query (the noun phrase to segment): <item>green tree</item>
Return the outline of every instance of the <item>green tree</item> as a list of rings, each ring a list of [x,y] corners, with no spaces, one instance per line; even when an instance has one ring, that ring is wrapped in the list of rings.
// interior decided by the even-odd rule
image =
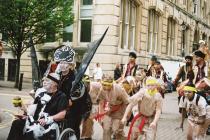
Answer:
[[[20,64],[20,59],[22,54],[27,50],[29,42],[29,34],[31,33],[33,37],[34,44],[39,44],[48,41],[52,41],[45,37],[48,36],[55,38],[54,34],[58,35],[57,39],[62,36],[63,31],[62,29],[67,26],[72,24],[73,20],[72,8],[73,4],[73,0],[0,0],[0,33],[6,34],[8,38],[8,42],[11,49],[14,53],[17,59],[15,87],[17,87],[19,82]]]

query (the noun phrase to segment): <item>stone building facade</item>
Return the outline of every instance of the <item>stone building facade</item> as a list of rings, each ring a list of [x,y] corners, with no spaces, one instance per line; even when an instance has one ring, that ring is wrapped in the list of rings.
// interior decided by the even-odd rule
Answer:
[[[117,63],[126,64],[128,59],[128,53],[131,51],[137,52],[138,58],[137,63],[142,67],[146,68],[149,59],[152,55],[156,55],[160,61],[162,61],[166,66],[171,63],[179,67],[179,62],[182,62],[184,56],[190,54],[198,48],[198,43],[200,39],[207,41],[210,47],[210,1],[206,0],[91,0],[83,0],[79,1],[75,1],[74,10],[77,15],[75,16],[73,46],[77,47],[85,45],[81,40],[81,29],[83,20],[88,19],[92,21],[91,32],[91,41],[96,40],[104,31],[109,26],[109,31],[96,54],[89,69],[93,68],[93,64],[100,61],[103,70],[109,72],[113,71],[116,62]],[[87,1],[90,2],[88,6]]]
[[[90,66],[90,71],[94,68],[94,64],[98,62],[100,63],[104,72],[112,74],[116,63],[126,64],[128,60],[128,53],[132,51],[136,52],[138,57],[137,62],[141,67],[146,68],[148,64],[148,61],[152,55],[156,55],[163,64],[169,68],[167,71],[171,71],[171,66],[178,67],[183,60],[183,56],[190,54],[197,49],[199,40],[201,39],[206,40],[210,47],[210,0],[74,0],[74,24],[66,28],[71,35],[68,39],[74,48],[81,48],[86,47],[88,43],[97,39],[101,36],[107,27],[109,27],[107,34],[94,57]],[[21,69],[22,72],[26,73],[25,76],[30,79],[30,61],[26,52],[23,57]],[[62,42],[62,40],[58,42],[49,43],[43,47],[50,46],[54,47]],[[1,57],[8,56],[4,58],[10,58],[10,56],[4,55]],[[44,57],[38,54],[40,59]]]

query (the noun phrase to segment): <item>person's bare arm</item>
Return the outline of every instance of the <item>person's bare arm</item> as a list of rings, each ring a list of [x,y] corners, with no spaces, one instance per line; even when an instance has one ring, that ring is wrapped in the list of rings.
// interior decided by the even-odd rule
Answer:
[[[181,128],[183,132],[183,126],[186,114],[187,114],[187,112],[185,108],[181,108],[182,112],[181,110],[182,115],[181,118],[181,123],[179,128]]]
[[[53,120],[56,121],[60,121],[64,119],[66,114],[66,110],[64,110],[60,112],[55,115],[52,116]]]
[[[131,111],[134,106],[131,102],[130,105],[129,103],[126,109],[122,119],[121,121],[124,125],[127,121],[127,120],[131,113]]]
[[[40,124],[40,125],[44,126],[44,125],[53,123],[55,121],[60,121],[64,119],[66,114],[66,110],[62,110],[64,111],[61,111],[58,113],[52,116],[50,116],[46,118],[39,119],[38,121]]]
[[[104,107],[104,100],[100,100],[99,103],[99,112],[100,114],[105,112]]]
[[[173,83],[176,87],[178,82],[181,78],[181,77],[183,70],[183,65],[179,70],[174,81],[173,82]]]
[[[157,100],[156,107],[156,111],[154,119],[150,125],[151,126],[149,127],[156,128],[158,120],[159,120],[161,114],[162,108],[162,99],[158,101]]]

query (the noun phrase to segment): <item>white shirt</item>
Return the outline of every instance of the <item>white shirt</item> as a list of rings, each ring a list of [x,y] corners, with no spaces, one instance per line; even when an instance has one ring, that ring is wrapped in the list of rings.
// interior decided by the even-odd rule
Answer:
[[[94,80],[101,80],[103,75],[103,73],[101,67],[98,67],[94,68],[93,72]]]
[[[192,121],[196,120],[201,116],[207,115],[206,116],[208,119],[207,110],[207,105],[208,105],[204,97],[200,96],[200,98],[198,102],[198,104],[196,104],[196,100],[198,95],[196,93],[192,101],[189,101],[189,100],[186,96],[183,102],[183,96],[180,100],[179,107],[182,108],[186,108],[186,109],[189,114],[189,115],[188,119]]]

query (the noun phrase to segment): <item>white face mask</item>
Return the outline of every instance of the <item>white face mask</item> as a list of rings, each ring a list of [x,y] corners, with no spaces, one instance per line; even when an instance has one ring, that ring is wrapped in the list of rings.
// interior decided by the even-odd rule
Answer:
[[[69,70],[70,66],[70,64],[68,63],[64,63],[60,62],[58,65],[57,70],[58,68],[58,71],[64,72]]]
[[[46,78],[43,82],[43,88],[49,93],[51,93],[51,89],[52,81],[51,80]]]

